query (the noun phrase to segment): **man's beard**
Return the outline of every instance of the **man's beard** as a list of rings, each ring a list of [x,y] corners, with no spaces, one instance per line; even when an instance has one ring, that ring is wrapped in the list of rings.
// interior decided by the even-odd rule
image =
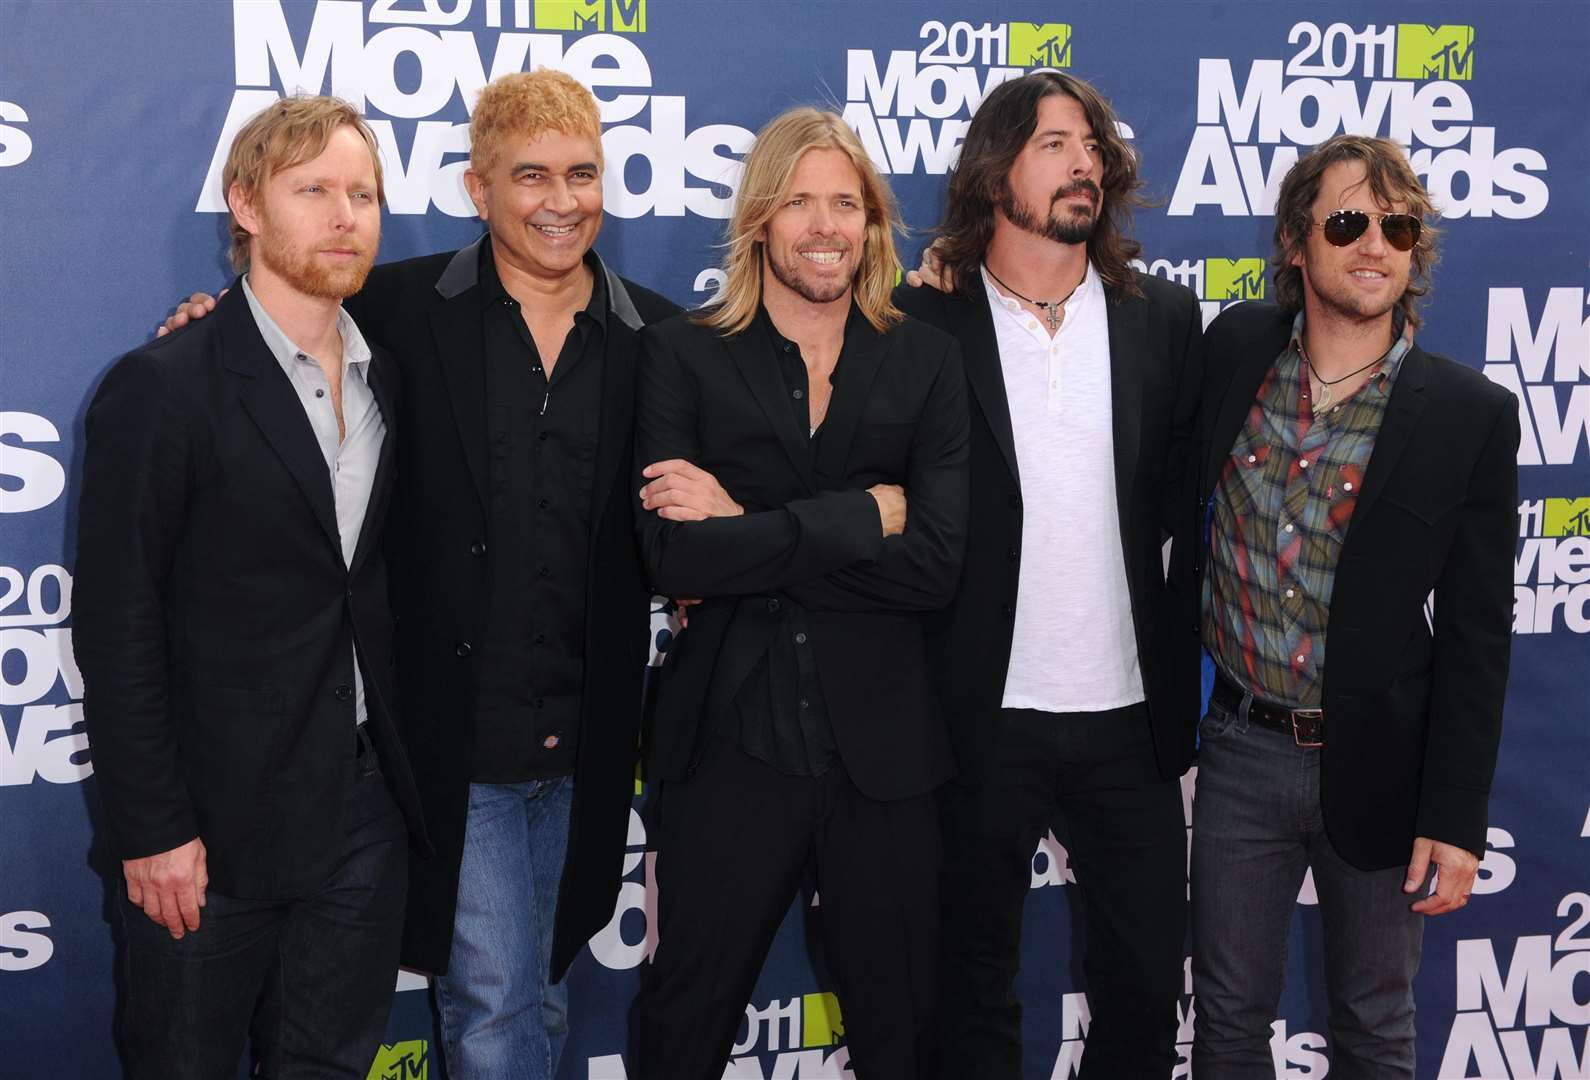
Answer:
[[[339,266],[329,266],[316,258],[314,253],[293,246],[265,219],[260,235],[254,238],[255,249],[251,257],[266,265],[295,290],[312,297],[341,300],[356,293],[361,289],[372,266],[375,254],[375,245],[366,247],[351,240],[342,241],[359,253],[355,260]]]
[[[1042,221],[1028,208],[1017,201],[1007,182],[1001,194],[999,208],[1010,221],[1020,229],[1061,244],[1072,245],[1085,243],[1091,239],[1098,222],[1097,214],[1102,198],[1098,185],[1089,180],[1079,180],[1065,186],[1055,192],[1050,201],[1049,212]],[[1087,195],[1092,199],[1093,211],[1083,216],[1071,211],[1065,218],[1057,218],[1053,211],[1056,202],[1074,195]]]
[[[793,253],[788,261],[783,263],[773,258],[768,258],[768,264],[777,280],[810,303],[831,303],[843,297],[853,284],[853,279],[817,284],[803,279],[801,262],[802,257],[798,251]]]

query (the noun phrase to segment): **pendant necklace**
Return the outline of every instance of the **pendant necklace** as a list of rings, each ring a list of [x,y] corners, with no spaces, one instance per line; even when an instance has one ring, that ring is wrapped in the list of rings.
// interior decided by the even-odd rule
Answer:
[[[1043,301],[1027,297],[1013,289],[984,264],[984,268],[993,279],[997,283],[1006,291],[1020,300],[1044,310],[1051,334],[1059,329],[1060,322],[1060,310],[1080,286],[1081,281],[1062,299],[1051,301]],[[1087,277],[1085,271],[1082,281]]]
[[[1383,356],[1335,380],[1325,380],[1314,367],[1299,343],[1299,353],[1310,374],[1320,383],[1322,390],[1311,406],[1312,413],[1317,417],[1334,401],[1333,386],[1345,381],[1382,362]]]

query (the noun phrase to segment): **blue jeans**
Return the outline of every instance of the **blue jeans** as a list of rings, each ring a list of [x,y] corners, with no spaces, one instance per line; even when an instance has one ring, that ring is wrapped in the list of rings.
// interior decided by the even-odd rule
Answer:
[[[471,784],[449,972],[435,981],[448,1076],[453,1080],[553,1080],[568,1031],[566,984],[551,985],[549,973],[554,917],[567,842],[573,784],[572,776],[510,784]]]
[[[1415,898],[1402,892],[1405,867],[1366,872],[1349,865],[1336,852],[1325,832],[1320,806],[1320,749],[1298,747],[1291,736],[1248,724],[1246,698],[1235,714],[1213,702],[1202,722],[1191,859],[1193,946],[1192,973],[1196,1007],[1193,1073],[1199,1080],[1272,1079],[1275,1075],[1269,1043],[1283,984],[1290,923],[1306,870],[1312,867],[1322,917],[1332,1080],[1408,1078],[1415,1076],[1413,981],[1419,962],[1424,917],[1409,910]]]

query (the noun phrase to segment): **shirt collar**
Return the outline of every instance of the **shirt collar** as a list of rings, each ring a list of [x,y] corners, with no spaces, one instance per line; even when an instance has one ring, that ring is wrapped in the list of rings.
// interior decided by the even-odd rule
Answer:
[[[592,320],[605,333],[607,326],[607,317],[610,306],[605,272],[593,248],[585,254],[583,261],[592,273],[593,285],[589,301],[581,313]],[[490,306],[512,298],[503,285],[496,268],[489,234],[480,246],[479,280],[484,304]]]
[[[1393,309],[1392,342],[1379,361],[1379,365],[1370,379],[1371,384],[1383,390],[1394,382],[1402,360],[1411,349],[1414,338],[1414,328],[1400,309]],[[1306,362],[1306,354],[1302,341],[1306,313],[1300,309],[1294,319],[1288,347]]]
[[[258,329],[266,345],[284,372],[291,378],[294,363],[300,358],[315,359],[292,341],[269,314],[257,298],[250,285],[248,275],[244,274],[241,279],[243,292]],[[352,317],[339,305],[337,317],[337,328],[343,343],[343,363],[345,371],[350,370],[363,379],[367,376],[366,369],[372,355],[369,346]]]
[[[870,329],[870,325],[853,299],[848,312],[844,333],[844,343],[847,347],[863,327]],[[781,348],[785,343],[793,343],[779,331],[764,305],[759,304],[755,321],[764,327],[769,338],[776,350]]]

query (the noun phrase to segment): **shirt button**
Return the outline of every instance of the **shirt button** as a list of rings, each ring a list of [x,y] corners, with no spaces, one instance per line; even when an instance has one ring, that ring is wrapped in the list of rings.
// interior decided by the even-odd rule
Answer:
[[[1285,597],[1289,599],[1294,598],[1295,594],[1295,590],[1288,588],[1285,592]]]
[[[316,389],[315,394],[316,398],[322,398],[326,395],[324,389]]]
[[[1284,531],[1289,534],[1294,532],[1294,525],[1291,523],[1287,523],[1284,527]]]
[[[1352,482],[1348,481],[1343,483],[1343,490],[1349,492],[1353,490],[1354,486]]]
[[[771,613],[775,613],[779,611],[781,607],[781,601],[777,598],[772,598],[767,601],[767,610]]]
[[[539,697],[535,699],[534,698],[533,707],[538,710],[544,708],[544,698]]]
[[[1019,551],[1016,547],[1007,548],[1007,556],[1008,560],[1013,562],[1018,560],[1019,556]]]
[[[540,632],[535,635],[534,644],[540,645],[545,643],[546,635],[544,632]]]
[[[551,576],[551,572],[549,566],[543,565],[539,567],[537,572],[540,577],[547,578]]]
[[[807,635],[804,633],[797,633],[794,638],[795,642],[798,644],[805,644],[807,640]]]
[[[484,555],[486,551],[486,546],[484,542],[480,540],[476,540],[471,545],[469,550],[471,555],[476,557],[480,557]]]
[[[470,645],[467,641],[458,643],[455,648],[455,654],[459,657],[468,657],[472,650]]]
[[[1305,663],[1306,657],[1302,654],[1298,654],[1295,661],[1299,664]]]
[[[1050,389],[1054,390],[1058,390],[1060,386],[1059,380],[1052,380],[1050,383]]]
[[[347,701],[353,697],[353,690],[351,686],[345,685],[338,685],[333,692],[333,696],[340,701]]]
[[[1254,453],[1247,456],[1247,461],[1251,464],[1257,462],[1257,457]]]
[[[805,698],[801,698],[799,701],[799,708],[805,709],[809,707],[809,700]]]
[[[802,399],[804,396],[804,392],[800,389],[796,389],[792,392],[792,396],[796,399]]]
[[[538,433],[537,437],[539,441],[546,441],[549,436],[549,432],[543,431]]]
[[[1299,459],[1299,468],[1307,468],[1309,464],[1308,460],[1304,459]]]
[[[548,736],[543,740],[542,744],[544,748],[550,750],[554,749],[559,745],[560,739],[559,735],[554,734]]]
[[[537,503],[538,509],[545,510],[550,506],[550,500],[546,498],[541,498]]]

